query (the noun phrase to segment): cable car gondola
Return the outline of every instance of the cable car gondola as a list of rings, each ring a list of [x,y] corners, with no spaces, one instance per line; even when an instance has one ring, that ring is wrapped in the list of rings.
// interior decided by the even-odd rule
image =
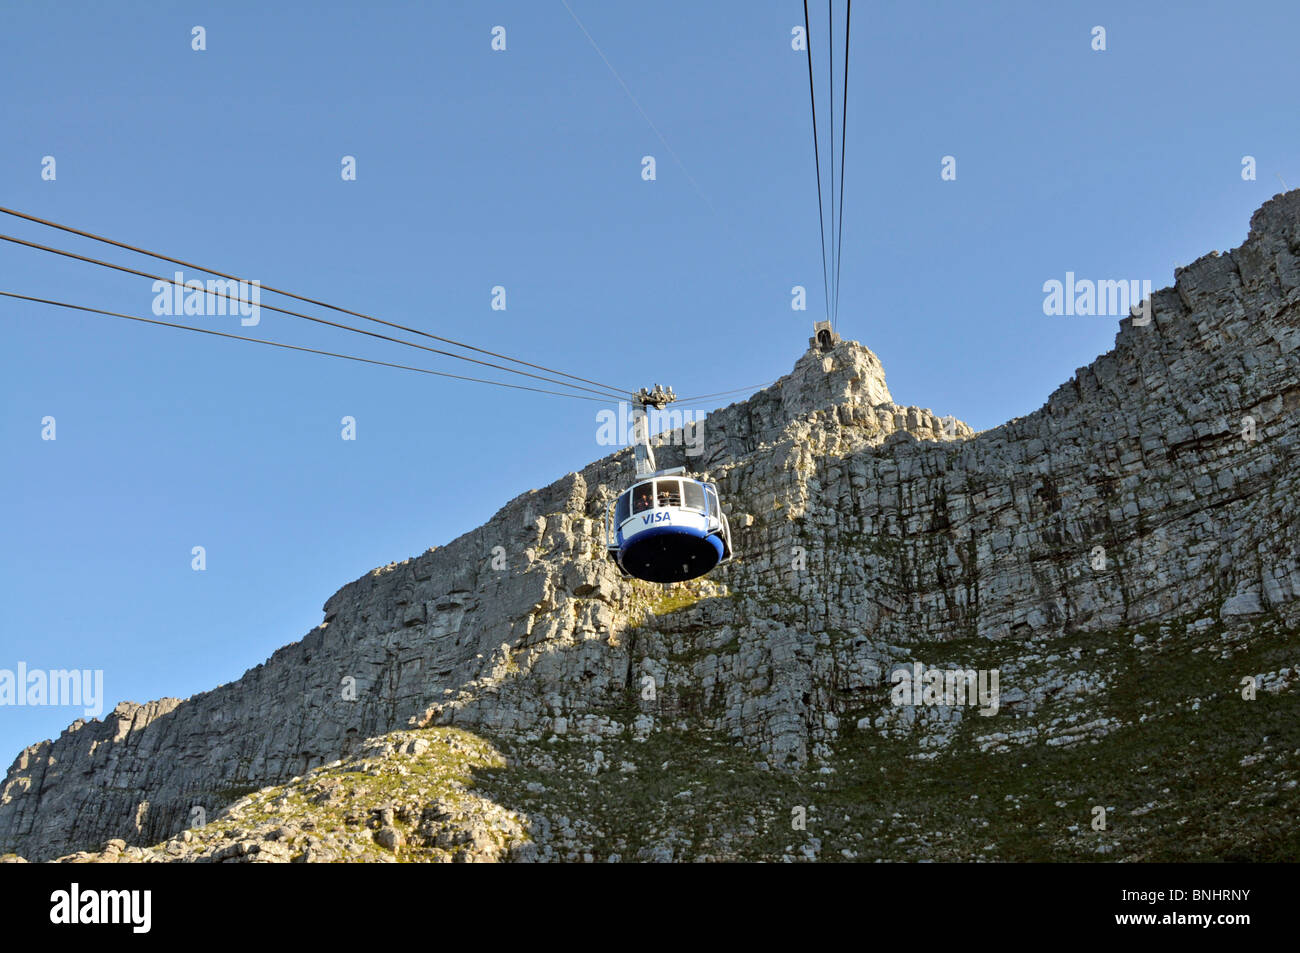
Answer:
[[[607,552],[625,574],[656,584],[678,582],[702,576],[720,564],[729,561],[733,555],[728,521],[721,508],[716,484],[686,476],[684,467],[657,470],[649,440],[644,408],[647,404],[658,407],[675,399],[671,389],[665,391],[657,385],[651,394],[643,390],[634,397],[635,460],[637,481],[608,505],[606,515]]]

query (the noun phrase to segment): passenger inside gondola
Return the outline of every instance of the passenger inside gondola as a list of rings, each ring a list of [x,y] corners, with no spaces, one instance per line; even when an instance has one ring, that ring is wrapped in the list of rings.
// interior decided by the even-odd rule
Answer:
[[[633,492],[633,513],[639,513],[653,507],[653,494],[652,485],[648,483],[636,487]]]

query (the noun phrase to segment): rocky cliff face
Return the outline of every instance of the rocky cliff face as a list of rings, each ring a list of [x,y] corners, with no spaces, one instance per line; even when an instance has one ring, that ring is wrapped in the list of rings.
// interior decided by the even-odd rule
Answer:
[[[718,481],[740,558],[702,580],[666,588],[623,579],[603,553],[603,509],[633,472],[626,449],[511,502],[483,527],[414,558],[375,570],[330,597],[320,626],[232,683],[188,699],[129,704],[20,753],[0,794],[0,848],[39,860],[120,838],[124,844],[155,844],[260,787],[314,783],[390,731],[467,731],[493,740],[508,767],[484,768],[478,782],[509,816],[511,859],[762,857],[1149,857],[1293,854],[1296,836],[1271,830],[1294,810],[1300,751],[1293,667],[1300,628],[1300,530],[1296,465],[1300,433],[1300,191],[1263,205],[1243,246],[1179,269],[1174,286],[1155,293],[1150,324],[1122,320],[1115,349],[1080,370],[1036,412],[984,433],[891,402],[879,360],[855,341],[805,353],[789,375],[749,399],[708,415],[702,459],[669,444],[656,450],[661,466],[683,465]],[[894,704],[890,672],[915,664],[999,672],[1000,698],[994,713],[959,704]],[[1206,782],[1181,800],[1168,794],[1209,771],[1239,777],[1225,788]],[[1127,820],[1099,832],[1088,824],[1099,805]],[[410,851],[424,819],[383,839]],[[1206,815],[1231,821],[1192,835]],[[457,842],[438,828],[425,847]],[[301,859],[307,847],[266,852]]]

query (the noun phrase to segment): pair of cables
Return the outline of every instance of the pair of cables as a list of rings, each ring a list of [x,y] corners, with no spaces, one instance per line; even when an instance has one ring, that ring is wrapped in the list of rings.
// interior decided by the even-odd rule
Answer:
[[[460,380],[602,403],[626,399],[631,391],[517,358],[266,285],[260,285],[262,291],[412,335],[497,359],[491,360],[434,347],[400,337],[274,305],[259,305],[268,310],[365,336],[375,338],[566,388],[559,390],[445,372],[422,367],[374,359],[107,310],[2,290],[0,296],[44,305],[284,349]],[[0,213],[127,251],[247,286],[250,282],[237,276],[2,206]],[[163,276],[1,233],[0,241],[184,288],[185,284]],[[202,293],[241,304],[242,298],[214,289],[209,282]]]
[[[316,323],[561,386],[569,390],[556,390],[446,372],[183,324],[2,290],[0,296],[54,307],[272,347],[464,381],[604,403],[625,400],[630,391],[489,350],[269,286],[262,285],[261,290],[393,329],[554,375],[550,377],[463,354],[274,305],[258,305],[272,311]],[[0,213],[234,282],[248,282],[233,275],[1,206]],[[1,233],[0,240],[23,247],[186,289],[185,283],[153,273]],[[753,391],[765,384],[689,398],[695,400]],[[244,302],[239,297],[204,286],[204,293],[239,304]]]
[[[829,206],[825,203],[822,182],[812,47],[808,1],[804,0],[805,42],[807,57],[818,202],[819,222],[827,319],[833,326],[837,321],[842,254],[844,177],[845,173],[845,132],[847,120],[847,101],[851,16],[851,0],[846,0],[843,61],[842,98],[840,109],[840,145],[838,179],[838,210],[836,206],[834,33],[833,0],[828,0],[828,35],[827,52],[829,96],[829,129],[830,133],[829,178],[830,199]],[[830,218],[830,256],[827,255],[827,210]]]

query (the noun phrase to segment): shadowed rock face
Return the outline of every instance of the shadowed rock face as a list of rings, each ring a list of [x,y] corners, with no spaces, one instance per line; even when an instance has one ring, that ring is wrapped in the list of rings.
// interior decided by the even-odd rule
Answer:
[[[892,404],[878,358],[855,341],[803,354],[789,375],[748,399],[708,415],[703,457],[688,458],[681,445],[657,448],[660,466],[683,465],[718,481],[740,558],[704,579],[669,590],[622,578],[603,550],[604,508],[633,473],[628,449],[512,501],[481,528],[414,558],[374,570],[327,600],[322,624],[234,682],[186,700],[120,704],[102,721],[76,722],[57,739],[26,748],[9,769],[0,798],[0,849],[43,860],[118,838],[133,844],[155,843],[189,826],[194,806],[212,813],[253,789],[282,782],[361,750],[363,740],[413,724],[459,726],[529,745],[557,736],[646,739],[662,731],[715,732],[776,767],[805,768],[829,758],[847,730],[914,739],[923,758],[944,753],[971,712],[891,707],[888,673],[897,665],[941,656],[961,665],[976,652],[1002,670],[1003,708],[1017,723],[975,717],[977,750],[996,751],[1027,744],[1070,745],[1105,736],[1120,726],[1096,704],[1057,718],[1059,699],[1099,697],[1114,671],[1067,672],[1051,653],[1052,641],[1180,617],[1244,632],[1262,612],[1295,625],[1300,585],[1297,455],[1300,410],[1300,191],[1262,206],[1242,247],[1179,269],[1174,286],[1155,293],[1150,325],[1123,320],[1115,349],[1078,371],[1038,411],[976,436],[963,424]]]

